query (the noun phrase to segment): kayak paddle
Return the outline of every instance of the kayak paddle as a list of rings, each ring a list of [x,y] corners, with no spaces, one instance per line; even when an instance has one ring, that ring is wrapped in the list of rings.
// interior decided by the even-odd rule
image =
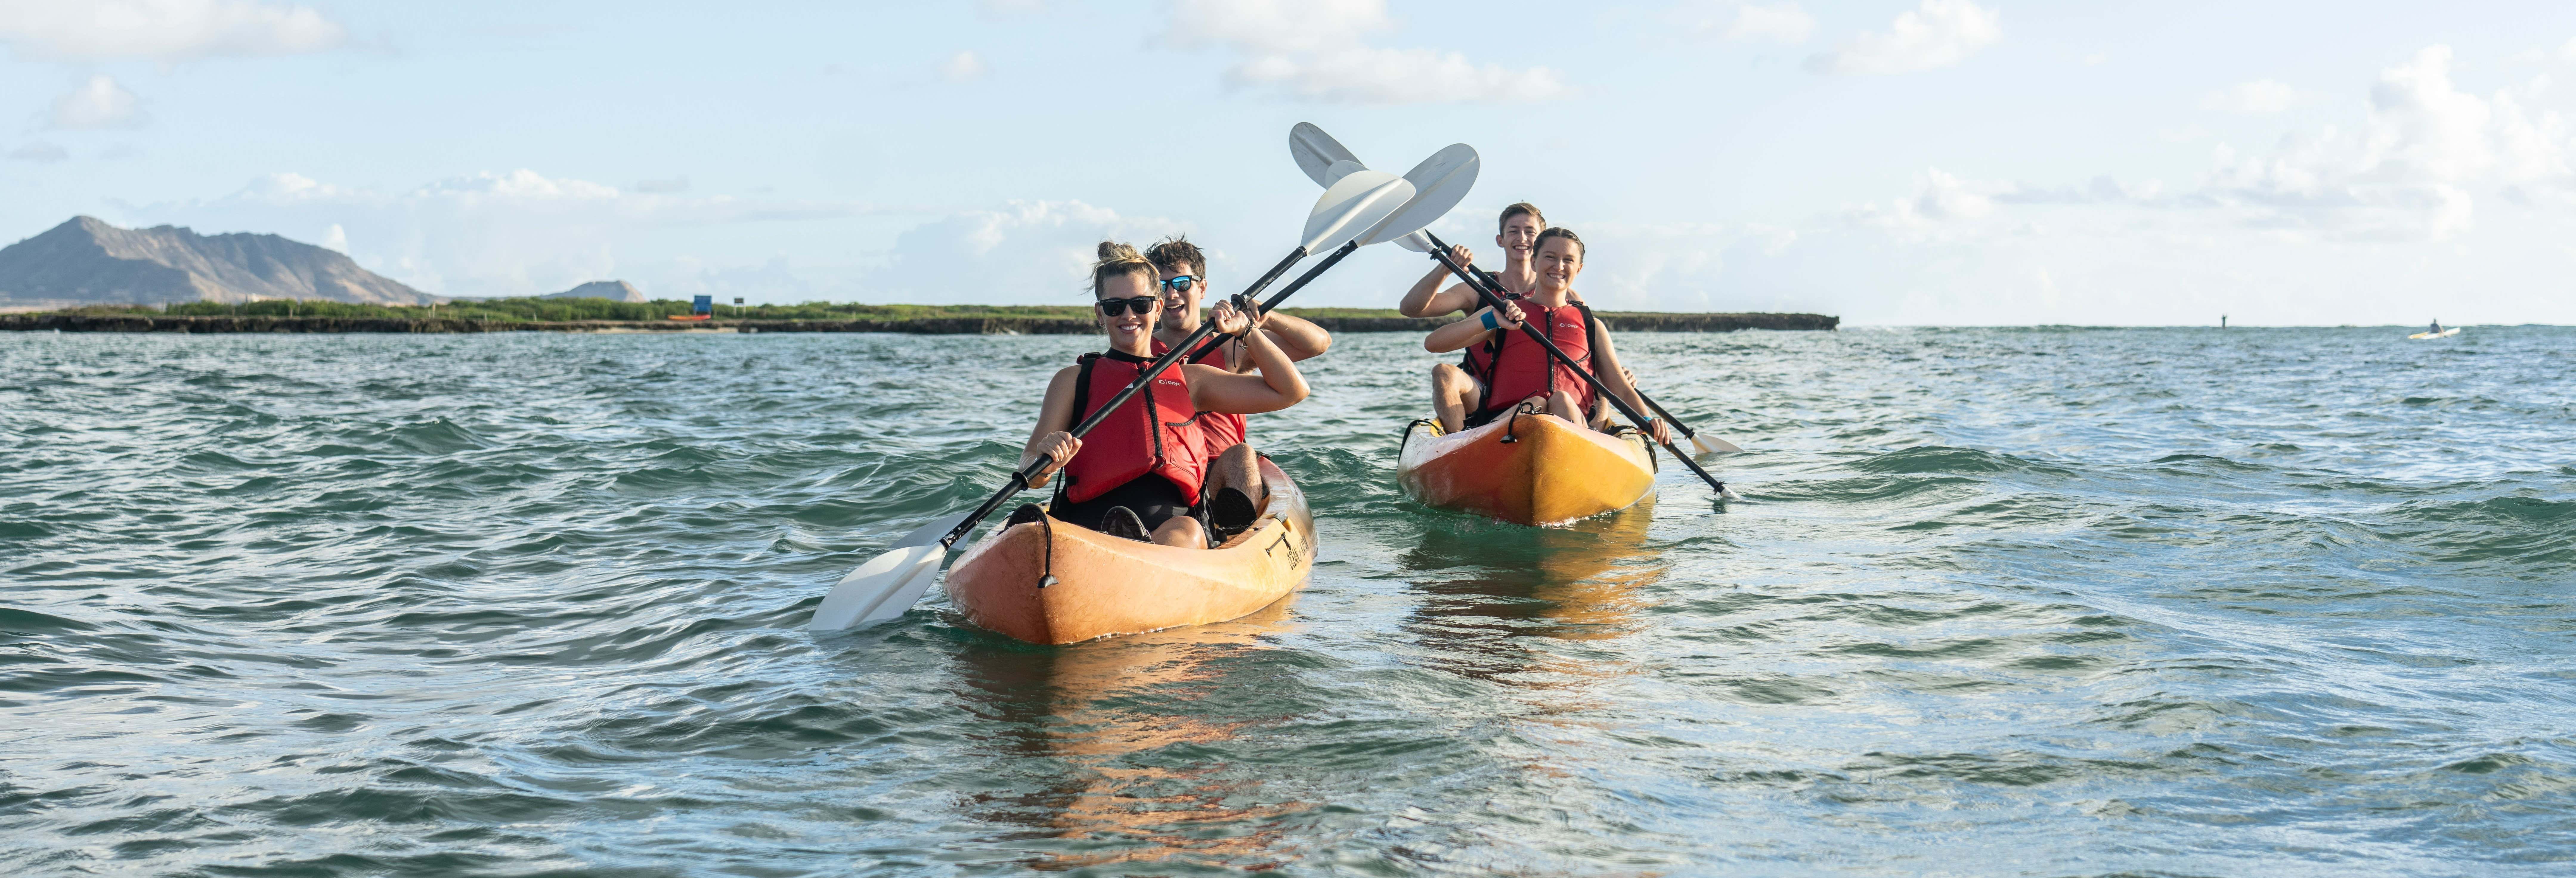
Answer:
[[[1404,179],[1415,187],[1413,198],[1361,237],[1353,240],[1266,301],[1251,316],[1269,312],[1359,247],[1420,236],[1420,230],[1452,209],[1471,190],[1480,169],[1480,159],[1474,148],[1462,143],[1446,147],[1408,171]],[[1192,362],[1226,342],[1231,337],[1220,333],[1191,354]],[[1364,169],[1349,161],[1334,178],[1336,182]]]
[[[975,509],[962,515],[941,535],[924,543],[900,544],[858,566],[826,595],[809,622],[809,630],[830,631],[899,617],[928,590],[949,550],[1012,495],[1026,489],[1050,460],[1042,457],[1015,471],[1010,480]],[[1384,172],[1363,171],[1352,174],[1325,192],[1309,214],[1302,243],[1241,295],[1255,295],[1309,253],[1338,246],[1365,235],[1415,197],[1413,183]],[[1076,439],[1086,434],[1216,329],[1214,321],[1207,321],[1189,337],[1145,368],[1132,382],[1070,431]],[[927,526],[906,538],[908,542],[932,531]]]
[[[1310,123],[1300,123],[1292,129],[1290,140],[1292,157],[1303,172],[1320,185],[1330,187],[1345,175],[1366,168],[1349,150],[1317,126]],[[1721,438],[1702,435],[1672,415],[1642,389],[1632,386],[1640,399],[1687,438],[1700,454],[1742,452],[1741,448]],[[1400,237],[1398,245],[1410,250],[1428,253],[1437,240],[1426,232],[1416,232]],[[1469,265],[1474,277],[1462,276],[1462,281],[1472,286],[1484,285],[1498,296],[1504,292],[1498,280],[1489,273]]]

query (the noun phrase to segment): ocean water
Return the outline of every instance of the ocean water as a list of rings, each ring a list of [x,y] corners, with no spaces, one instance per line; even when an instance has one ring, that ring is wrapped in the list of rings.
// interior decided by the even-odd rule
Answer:
[[[2576,875],[2576,329],[2475,327],[2454,340],[2405,342],[2403,329],[1914,329],[1623,336],[1620,346],[1669,408],[1749,449],[1707,462],[1748,499],[1720,507],[1677,465],[1648,505],[1560,530],[1522,529],[1416,507],[1392,483],[1398,431],[1422,410],[1428,357],[1409,336],[1350,335],[1310,368],[1315,397],[1253,432],[1315,500],[1322,554],[1307,590],[1243,621],[1043,649],[970,629],[935,596],[894,625],[819,637],[802,624],[836,577],[934,515],[971,505],[1007,472],[1044,379],[1090,338],[821,335],[156,336],[12,334],[0,345],[0,874],[185,876],[1274,874],[1291,875]]]

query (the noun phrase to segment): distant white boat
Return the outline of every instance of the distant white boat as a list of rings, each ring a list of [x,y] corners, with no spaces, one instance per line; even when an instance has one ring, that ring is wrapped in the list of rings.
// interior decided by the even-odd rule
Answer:
[[[2460,333],[2461,327],[2452,327],[2437,333],[2428,331],[2411,334],[2406,338],[2413,339],[2429,339],[2450,337]]]

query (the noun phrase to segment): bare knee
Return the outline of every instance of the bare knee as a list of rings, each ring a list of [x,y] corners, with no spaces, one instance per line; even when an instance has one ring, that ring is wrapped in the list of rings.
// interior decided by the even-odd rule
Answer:
[[[1188,548],[1205,548],[1207,544],[1205,533],[1196,519],[1184,515],[1171,517],[1151,533],[1151,541],[1160,545]]]
[[[1222,465],[1249,469],[1257,465],[1257,454],[1247,442],[1239,442],[1224,450],[1218,457],[1217,462]]]
[[[1208,464],[1205,491],[1212,493],[1223,488],[1232,487],[1243,492],[1257,502],[1266,496],[1262,479],[1259,474],[1259,457],[1248,443],[1237,443],[1226,449]]]
[[[1581,412],[1578,401],[1572,394],[1559,390],[1548,396],[1546,406],[1548,413],[1576,423],[1588,423],[1590,417],[1585,413]]]
[[[1433,388],[1443,392],[1453,392],[1464,377],[1463,371],[1451,364],[1441,363],[1434,366],[1431,373]]]

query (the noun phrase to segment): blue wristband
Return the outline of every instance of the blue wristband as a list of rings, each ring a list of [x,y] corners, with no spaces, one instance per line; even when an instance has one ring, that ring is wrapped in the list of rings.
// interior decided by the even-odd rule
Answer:
[[[1498,328],[1497,316],[1489,310],[1481,315],[1481,322],[1484,328],[1491,330]]]

